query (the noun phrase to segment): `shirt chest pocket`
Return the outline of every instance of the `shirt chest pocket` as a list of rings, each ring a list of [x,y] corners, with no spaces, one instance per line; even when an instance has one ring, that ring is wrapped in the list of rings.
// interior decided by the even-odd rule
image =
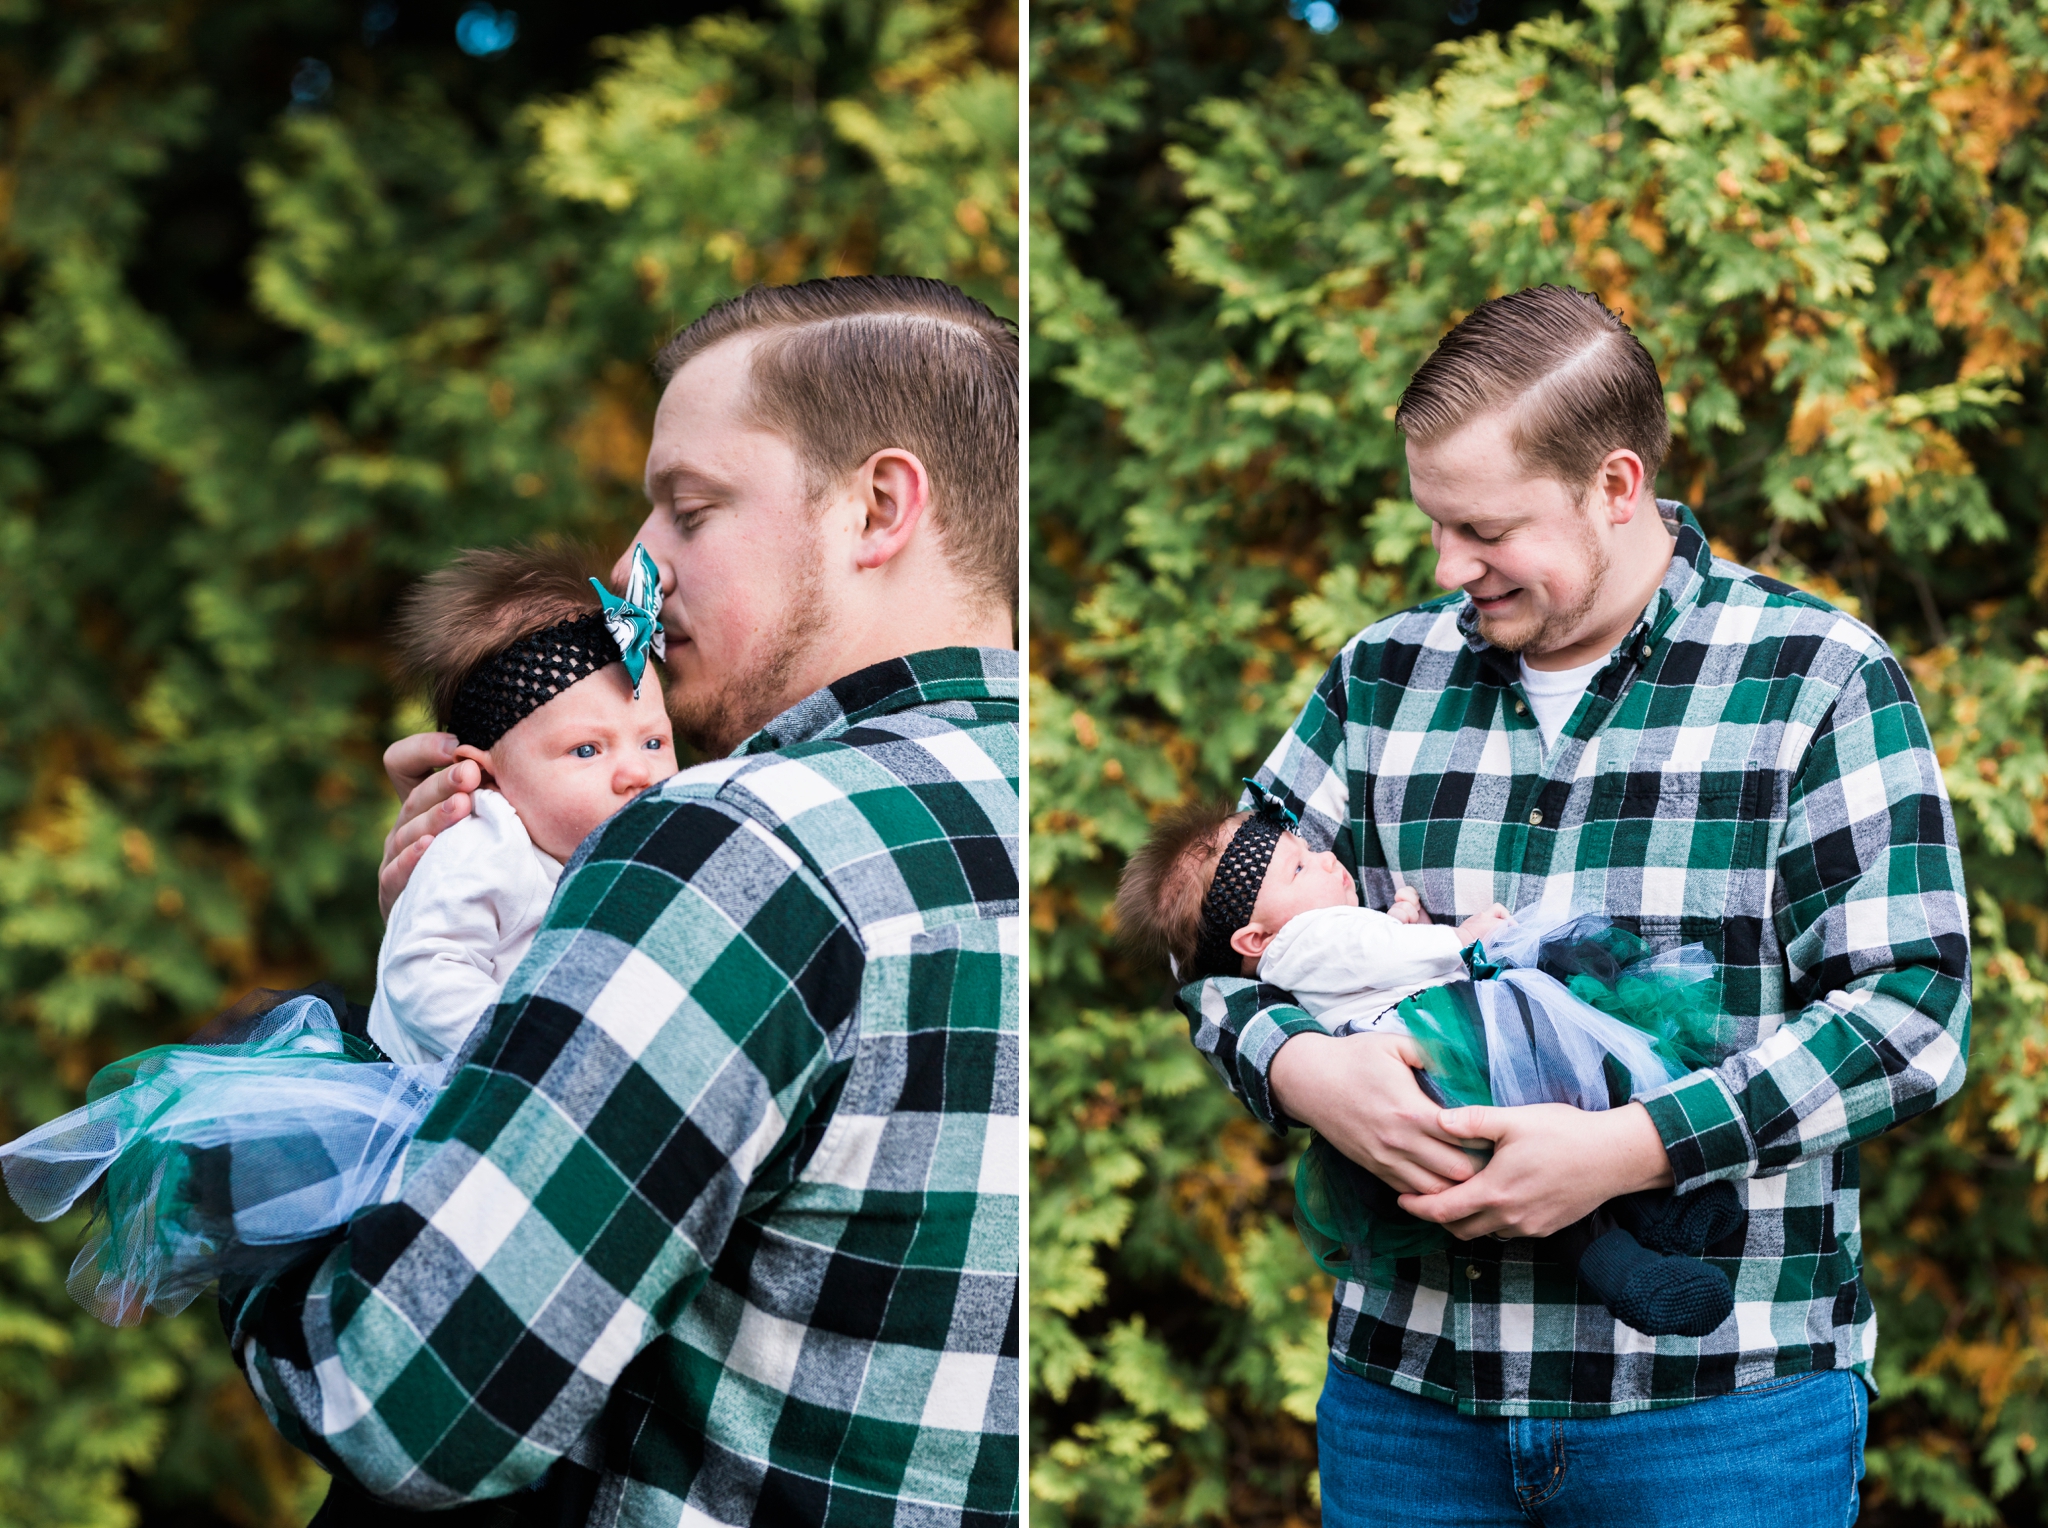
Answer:
[[[1654,945],[1705,940],[1711,943],[1729,918],[1754,919],[1767,915],[1770,892],[1769,859],[1775,840],[1776,794],[1773,774],[1759,770],[1655,770],[1605,773],[1595,783],[1581,846],[1579,870],[1598,874],[1605,883],[1604,908],[1616,918],[1632,918]]]

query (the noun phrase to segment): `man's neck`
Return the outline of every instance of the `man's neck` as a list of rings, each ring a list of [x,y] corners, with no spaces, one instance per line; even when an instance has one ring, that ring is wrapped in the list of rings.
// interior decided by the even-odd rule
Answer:
[[[1008,610],[967,608],[959,601],[933,600],[923,603],[906,598],[901,609],[890,614],[866,604],[833,612],[787,677],[767,716],[772,717],[839,680],[873,666],[922,652],[951,647],[1015,648],[1014,624]]]

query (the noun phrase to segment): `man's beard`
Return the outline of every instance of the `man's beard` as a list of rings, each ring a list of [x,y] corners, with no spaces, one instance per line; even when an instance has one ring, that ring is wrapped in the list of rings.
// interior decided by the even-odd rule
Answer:
[[[763,637],[751,663],[727,675],[715,689],[695,688],[673,683],[666,693],[668,713],[678,736],[707,757],[722,757],[804,696],[788,693],[796,672],[826,634],[831,624],[822,608],[823,582],[817,537],[792,557],[793,576],[777,626]]]
[[[1538,654],[1568,646],[1575,630],[1588,617],[1598,600],[1611,563],[1605,548],[1596,534],[1589,516],[1581,522],[1581,546],[1587,565],[1587,577],[1581,595],[1568,607],[1549,611],[1529,631],[1501,631],[1482,614],[1477,620],[1478,633],[1490,644],[1506,652]]]

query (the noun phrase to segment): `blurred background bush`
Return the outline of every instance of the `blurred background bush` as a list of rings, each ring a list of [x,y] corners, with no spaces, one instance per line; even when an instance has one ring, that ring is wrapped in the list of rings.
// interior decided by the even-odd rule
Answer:
[[[2048,398],[2041,381],[2048,317],[2048,39],[2035,6],[2004,1],[1557,0],[1293,0],[1038,0],[1031,29],[1032,653],[1033,1487],[1039,1524],[1295,1524],[1315,1521],[1313,1408],[1325,1367],[1328,1294],[1289,1224],[1291,1164],[1195,1057],[1162,976],[1118,957],[1108,916],[1115,874],[1161,805],[1228,788],[1273,745],[1337,647],[1371,620],[1433,591],[1426,523],[1409,501],[1393,403],[1443,330],[1487,296],[1548,280],[1592,289],[1632,323],[1663,371],[1677,443],[1659,488],[1692,504],[1723,553],[1820,592],[1884,633],[1914,674],[1955,800],[1976,916],[1976,1023],[1971,1082],[1960,1101],[1864,1149],[1865,1262],[1882,1330],[1864,1522],[1975,1525],[2042,1521],[2048,1489],[2048,718]]]
[[[1008,316],[1017,313],[1017,18],[1009,0],[592,1],[578,6],[303,0],[0,0],[0,1139],[73,1107],[98,1065],[186,1032],[245,989],[331,978],[367,998],[379,932],[373,874],[394,807],[378,761],[385,743],[428,719],[390,687],[383,640],[396,593],[459,546],[565,533],[619,546],[645,512],[638,485],[655,394],[645,361],[674,327],[751,283],[891,270],[952,279]],[[207,1300],[178,1320],[109,1332],[72,1305],[62,1285],[83,1217],[40,1228],[0,1208],[0,1523],[35,1528],[303,1523],[326,1479],[276,1440],[229,1362]]]

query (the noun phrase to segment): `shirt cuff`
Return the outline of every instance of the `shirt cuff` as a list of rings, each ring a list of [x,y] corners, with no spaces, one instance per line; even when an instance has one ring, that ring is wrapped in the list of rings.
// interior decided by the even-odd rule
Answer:
[[[1327,1030],[1306,1010],[1290,1006],[1279,1006],[1259,1012],[1246,1025],[1237,1040],[1237,1062],[1243,1096],[1255,1116],[1281,1137],[1292,1128],[1306,1128],[1281,1112],[1270,1091],[1270,1068],[1273,1058],[1288,1039],[1303,1033],[1327,1034]]]
[[[1702,1069],[1676,1081],[1664,1090],[1640,1100],[1648,1110],[1666,1150],[1674,1177],[1673,1193],[1682,1194],[1716,1180],[1752,1177],[1756,1164],[1755,1144],[1736,1101],[1716,1072]]]

